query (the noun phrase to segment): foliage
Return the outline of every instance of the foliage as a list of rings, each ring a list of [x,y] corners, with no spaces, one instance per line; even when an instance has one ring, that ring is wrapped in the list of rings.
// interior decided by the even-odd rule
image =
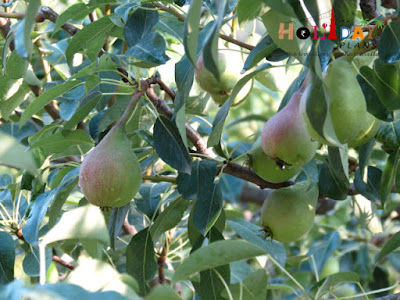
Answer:
[[[400,22],[394,7],[378,6],[377,15],[371,16],[357,7],[357,1],[304,0],[304,6],[299,1],[231,0],[152,1],[144,0],[67,0],[46,2],[45,1],[5,1],[0,17],[3,74],[0,83],[0,299],[156,299],[326,299],[339,297],[342,289],[361,297],[377,297],[399,292],[400,254],[399,249],[400,127],[398,111],[400,107]],[[296,167],[292,181],[269,183],[252,171],[251,155],[264,124],[287,104],[294,94],[307,84],[304,111],[310,129],[328,143],[320,146],[312,160]],[[117,123],[122,124],[140,164],[143,181],[138,192],[127,205],[116,208],[99,208],[88,203],[78,185],[81,161]],[[313,227],[302,240],[283,243],[265,237],[260,218],[261,205],[270,191],[301,183],[320,192]],[[329,115],[333,89],[343,101],[346,94],[356,95],[369,113],[382,123],[378,133],[359,147],[351,148],[336,136],[335,127],[347,134],[363,121],[361,113],[354,116],[354,105],[333,118]],[[216,80],[221,77],[217,52],[223,52],[228,58],[225,63],[241,67],[228,99],[216,104],[195,80],[196,63],[201,54],[207,72]],[[335,12],[337,36],[341,26],[367,25],[363,40],[317,39],[309,38],[297,39],[296,30],[309,25],[309,13],[318,26],[332,8]],[[347,67],[343,76],[325,84],[325,69],[341,56]],[[279,38],[279,25],[294,27],[294,39]],[[241,91],[251,87],[250,93],[239,104],[234,101]],[[327,261],[335,263],[335,272],[328,271]],[[349,50],[342,46],[345,42],[353,43]],[[317,37],[325,33],[317,26]],[[112,159],[119,160],[115,153],[109,153]],[[350,121],[342,123],[344,113]]]

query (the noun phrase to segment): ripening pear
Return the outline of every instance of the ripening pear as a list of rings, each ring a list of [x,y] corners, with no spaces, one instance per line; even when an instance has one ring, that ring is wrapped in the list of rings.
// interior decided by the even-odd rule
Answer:
[[[138,191],[142,181],[141,168],[138,159],[132,150],[130,142],[124,131],[118,125],[113,127],[101,141],[84,159],[80,168],[79,183],[83,193],[88,201],[92,204],[102,207],[120,207],[129,203]]]
[[[268,120],[264,126],[261,137],[261,145],[265,154],[276,161],[280,161],[283,165],[290,166],[303,166],[313,158],[318,147],[318,143],[313,141],[306,127],[305,121],[299,112],[299,107],[302,91],[296,91],[293,95],[285,107]]]
[[[202,89],[209,93],[211,97],[217,104],[222,105],[229,97],[233,89],[240,77],[241,68],[238,60],[241,58],[229,53],[218,52],[218,68],[220,77],[220,81],[208,70],[205,68],[202,54],[198,57],[195,73],[195,80]],[[237,105],[243,101],[249,93],[252,86],[252,82],[248,82],[241,90],[234,100],[233,104]]]
[[[254,144],[252,149],[249,154],[250,158],[250,165],[257,175],[263,179],[269,182],[274,183],[280,183],[288,180],[295,176],[300,170],[300,168],[295,166],[281,166],[276,162],[272,159],[267,156],[263,151],[261,147],[261,141],[259,138]]]
[[[315,211],[319,193],[317,183],[310,187],[308,182],[301,182],[294,185],[273,191],[266,199],[263,204],[261,214],[262,227],[268,236],[275,240],[282,242],[289,242],[298,240],[303,237],[312,229],[315,215]]]
[[[366,143],[372,139],[377,133],[381,125],[381,121],[376,118],[371,114],[367,112],[366,117],[364,124],[364,126],[357,137],[353,140],[348,143],[349,148],[350,147],[357,147],[362,145]]]
[[[348,143],[355,139],[363,129],[364,123],[366,119],[367,113],[365,97],[353,71],[353,67],[351,61],[346,57],[340,57],[329,64],[324,77],[324,82],[329,98],[329,104],[328,111],[332,125],[332,128],[339,142],[343,144]],[[308,91],[313,83],[311,82],[305,91],[300,110],[307,124],[307,128],[314,139],[324,144],[331,145],[326,139],[318,134],[311,125],[305,110]]]

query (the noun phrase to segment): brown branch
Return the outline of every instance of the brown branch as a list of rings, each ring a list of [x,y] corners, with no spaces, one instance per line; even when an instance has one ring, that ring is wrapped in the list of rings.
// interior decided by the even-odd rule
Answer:
[[[44,6],[44,7],[41,8],[38,15],[45,19],[47,19],[54,23],[56,23],[57,19],[59,15],[53,10],[49,7]],[[62,28],[71,35],[73,35],[77,33],[78,31],[79,30],[72,25],[68,23],[66,23],[61,26],[61,28]]]
[[[12,13],[4,12],[0,12],[0,18],[9,18],[21,20],[22,19],[25,17],[25,13]]]
[[[167,95],[169,95],[171,98],[173,102],[175,98],[175,92],[172,91],[161,79],[157,77],[157,84],[159,85],[160,89],[165,91]]]
[[[75,268],[75,266],[63,260],[58,256],[57,255],[53,255],[52,257],[52,261],[53,261],[60,264],[61,265],[71,270],[74,270]],[[21,229],[17,229],[16,233],[15,233],[18,238],[19,239],[25,242],[26,242],[25,238],[24,237]]]
[[[381,5],[386,8],[391,9],[397,9],[398,6],[397,1],[398,0],[381,0]]]
[[[128,213],[125,219],[123,224],[122,229],[123,230],[124,234],[135,235],[137,232],[136,228],[134,226],[129,223],[128,218]]]
[[[59,257],[55,255],[52,256],[52,261],[53,261],[71,270],[74,270],[75,268],[75,266],[65,261]]]

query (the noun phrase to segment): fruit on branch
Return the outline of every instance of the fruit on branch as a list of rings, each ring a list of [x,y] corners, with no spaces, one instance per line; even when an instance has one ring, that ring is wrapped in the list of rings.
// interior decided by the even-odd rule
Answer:
[[[377,133],[381,125],[381,121],[376,118],[371,114],[367,112],[366,116],[366,120],[365,120],[363,129],[362,129],[357,137],[353,140],[348,143],[349,148],[350,147],[357,147],[362,145],[366,143],[372,139]]]
[[[273,191],[265,200],[262,207],[261,216],[262,226],[267,236],[271,236],[272,239],[282,242],[289,242],[298,240],[305,236],[312,228],[315,215],[315,210],[318,198],[318,188],[316,183],[311,188],[308,182],[302,182],[294,185]]]
[[[344,144],[352,141],[358,137],[365,128],[364,124],[367,112],[365,98],[362,90],[358,82],[354,73],[352,64],[347,57],[341,57],[329,64],[324,78],[324,82],[329,100],[327,121],[329,121],[331,126],[324,125],[324,128],[331,128],[340,143]],[[303,116],[307,124],[307,128],[314,139],[324,144],[333,145],[320,135],[317,132],[311,125],[309,118],[305,112],[306,104],[308,97],[308,93],[312,88],[313,83],[310,82],[302,98],[300,112]]]
[[[320,275],[320,279],[322,279],[330,275],[332,275],[340,272],[340,263],[338,258],[336,257],[331,256],[326,262],[325,265],[322,270]]]
[[[92,204],[102,207],[120,207],[129,203],[138,191],[142,181],[141,168],[138,159],[132,150],[130,142],[123,129],[115,125],[101,141],[84,159],[80,168],[79,183],[83,193],[88,201]]]
[[[263,151],[261,147],[261,141],[259,138],[254,144],[252,149],[249,155],[250,166],[255,172],[258,176],[267,181],[273,183],[280,183],[288,180],[296,175],[300,170],[298,167],[292,166],[281,166],[275,161],[267,156]]]
[[[242,58],[239,56],[232,54],[226,51],[226,53],[218,52],[218,67],[220,78],[219,80],[208,70],[205,67],[203,58],[203,54],[200,55],[197,61],[195,72],[195,77],[196,81],[201,88],[210,94],[211,97],[217,104],[222,105],[230,96],[235,85],[240,78],[240,73],[241,69],[238,60]],[[232,104],[237,105],[243,101],[249,93],[253,83],[250,80],[240,91]]]
[[[285,166],[301,166],[306,164],[313,158],[318,147],[318,143],[313,141],[306,127],[305,121],[299,112],[299,107],[302,91],[296,91],[293,95],[285,107],[268,120],[264,126],[261,137],[261,145],[264,152],[267,156],[273,159],[277,162]]]

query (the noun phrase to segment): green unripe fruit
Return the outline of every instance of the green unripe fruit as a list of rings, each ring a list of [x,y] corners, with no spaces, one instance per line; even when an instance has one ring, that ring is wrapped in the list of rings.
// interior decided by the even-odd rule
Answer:
[[[131,201],[139,189],[142,181],[141,168],[138,159],[132,150],[130,142],[125,133],[120,127],[114,126],[102,140],[84,159],[80,168],[79,183],[83,193],[88,201],[92,204],[102,207],[120,207],[125,205]]]
[[[300,170],[298,167],[292,166],[285,166],[281,167],[272,159],[267,156],[263,151],[261,147],[261,142],[259,138],[253,146],[252,150],[250,152],[250,165],[257,175],[263,179],[269,182],[274,183],[280,183],[288,180],[296,175]]]
[[[261,137],[261,145],[265,154],[272,159],[281,161],[283,165],[292,166],[303,166],[313,158],[318,147],[318,143],[313,141],[306,127],[305,121],[299,112],[299,107],[302,91],[298,91],[293,94],[290,100],[285,107],[268,120],[264,126]]]
[[[329,104],[328,111],[333,130],[340,143],[344,144],[353,140],[358,136],[362,129],[364,124],[367,112],[365,98],[362,90],[355,76],[351,62],[345,57],[341,57],[330,63],[327,69],[324,81],[329,98]],[[308,90],[306,88],[302,102],[300,111],[306,121],[308,130],[313,138],[324,144],[331,145],[327,140],[319,135],[312,127],[305,111]]]
[[[234,56],[220,52],[218,54],[218,67],[220,78],[219,80],[208,70],[204,67],[203,55],[200,55],[197,62],[195,73],[195,80],[201,88],[209,93],[211,97],[217,104],[222,105],[229,97],[240,76],[240,70],[238,62]],[[241,90],[234,100],[233,104],[239,104],[249,93],[253,82],[248,82]]]
[[[340,272],[340,266],[339,259],[335,257],[330,257],[326,262],[326,263],[324,267],[321,272],[320,279],[322,279],[326,277]]]
[[[357,147],[362,145],[366,143],[372,139],[377,133],[381,125],[381,121],[376,118],[371,114],[367,112],[366,120],[365,120],[363,129],[362,129],[357,137],[353,140],[348,143],[349,148],[350,147]]]
[[[262,207],[261,216],[262,225],[267,235],[270,235],[272,239],[282,242],[289,242],[298,240],[305,236],[310,231],[313,226],[316,205],[319,192],[316,184],[309,188],[309,182],[302,182],[291,186],[273,191],[266,199]]]

